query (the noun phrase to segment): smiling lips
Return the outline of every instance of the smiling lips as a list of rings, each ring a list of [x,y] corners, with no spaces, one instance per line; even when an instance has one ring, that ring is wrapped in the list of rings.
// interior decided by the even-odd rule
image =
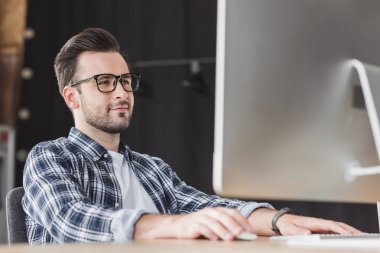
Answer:
[[[115,110],[124,111],[128,111],[128,107],[124,107],[126,106],[122,107],[118,107],[109,109],[111,110]]]
[[[129,103],[127,102],[122,102],[124,103],[119,103],[115,105],[111,105],[109,110],[120,111],[128,111],[129,107]]]

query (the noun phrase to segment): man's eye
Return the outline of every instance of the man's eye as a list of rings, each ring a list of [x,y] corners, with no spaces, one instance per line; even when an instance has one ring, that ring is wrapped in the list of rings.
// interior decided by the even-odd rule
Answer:
[[[107,85],[111,85],[112,83],[112,81],[107,79],[102,79],[104,80],[98,80],[98,85],[105,85],[103,86]]]
[[[123,85],[130,85],[131,81],[130,79],[123,79],[122,81]]]

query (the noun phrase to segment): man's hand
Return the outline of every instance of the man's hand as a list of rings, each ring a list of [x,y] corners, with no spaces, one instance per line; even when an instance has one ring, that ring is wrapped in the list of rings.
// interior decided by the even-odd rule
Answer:
[[[279,229],[282,235],[305,235],[315,233],[326,233],[349,234],[357,234],[362,232],[344,223],[328,220],[316,218],[295,215],[289,214],[285,214],[279,218],[277,222],[277,226]],[[268,235],[266,236],[277,235],[271,229],[271,222],[273,217],[276,212],[275,210],[266,209],[257,209],[249,216],[249,220],[254,232],[260,235]]]
[[[326,233],[349,234],[357,234],[362,232],[344,223],[328,220],[309,217],[299,216],[286,214],[278,219],[277,225],[282,235],[305,235],[315,233]]]
[[[182,215],[177,218],[177,237],[190,239],[194,238],[203,237],[207,238],[211,240],[216,240],[220,239],[225,240],[232,240],[244,231],[248,232],[252,232],[252,229],[247,219],[242,216],[236,209],[232,209],[220,207],[215,208],[206,208],[200,211],[187,215]]]
[[[218,207],[214,208],[206,208],[196,212],[185,215],[161,215],[147,214],[142,216],[135,226],[134,239],[174,238],[189,239],[195,239],[200,237],[204,237],[211,240],[216,240],[220,239],[225,240],[232,240],[242,232],[253,232],[248,220],[249,219],[244,218],[237,210],[223,207]]]

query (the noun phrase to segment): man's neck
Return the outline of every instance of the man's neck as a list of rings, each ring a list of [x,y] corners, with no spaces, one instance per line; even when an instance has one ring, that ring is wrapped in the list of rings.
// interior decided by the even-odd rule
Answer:
[[[76,126],[76,128],[97,142],[106,149],[109,150],[117,152],[119,151],[120,135],[120,133],[108,133],[98,129],[91,127],[86,127]]]

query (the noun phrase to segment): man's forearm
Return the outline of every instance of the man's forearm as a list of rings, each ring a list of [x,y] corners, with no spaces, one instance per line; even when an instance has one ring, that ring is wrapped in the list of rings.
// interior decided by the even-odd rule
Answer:
[[[151,214],[143,214],[140,218],[135,224],[134,233],[134,239],[147,239],[170,238],[175,238],[177,237],[176,233],[175,222],[179,215],[173,215]]]
[[[189,239],[193,239],[203,237],[213,240],[223,239],[224,240],[232,240],[241,233],[245,231],[252,232],[250,224],[237,210],[221,207],[215,208],[205,208],[199,211],[190,214],[172,215],[146,214],[142,215],[139,220],[135,223],[134,234],[133,238],[138,239],[176,238]]]
[[[191,228],[191,224],[182,225],[182,230],[189,230],[189,233],[181,231],[181,225],[185,219],[191,221],[190,215],[173,215],[151,214],[143,214],[135,224],[134,233],[134,239],[147,239],[170,238],[196,238],[199,233],[195,232],[190,232]],[[249,223],[252,227],[252,231],[260,235],[266,235],[268,236],[276,234],[271,229],[271,221],[276,211],[271,209],[263,208],[259,208],[250,215],[248,219]],[[194,224],[196,220],[193,222],[189,222]]]
[[[173,215],[151,214],[143,214],[140,218],[135,224],[134,233],[134,239],[147,239],[170,238],[179,238],[181,233],[178,233],[178,229],[180,229],[180,218],[185,215]],[[271,209],[263,208],[259,208],[250,215],[248,219],[251,225],[254,232],[260,235],[272,235],[276,234],[271,230],[271,221],[276,211]],[[182,229],[189,229],[189,227],[185,227]]]

